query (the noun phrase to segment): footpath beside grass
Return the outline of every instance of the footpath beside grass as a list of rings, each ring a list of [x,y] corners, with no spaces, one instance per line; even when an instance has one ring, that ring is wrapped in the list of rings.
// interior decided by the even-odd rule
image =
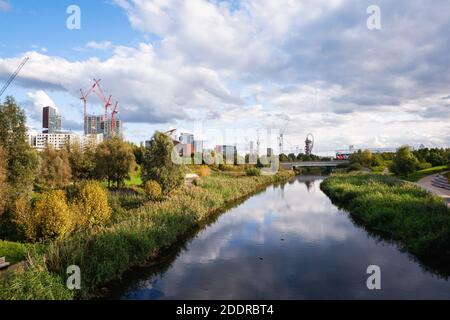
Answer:
[[[449,262],[450,254],[450,211],[440,198],[410,183],[402,181],[393,177],[369,174],[334,176],[326,179],[320,187],[330,198],[336,204],[349,211],[352,216],[371,230],[379,232],[396,241],[411,253],[420,257],[445,259]]]
[[[189,231],[198,226],[210,216],[225,209],[229,204],[245,198],[274,183],[285,182],[294,176],[293,171],[282,171],[273,176],[241,177],[237,178],[224,175],[205,177],[197,182],[197,186],[185,187],[175,191],[162,202],[149,202],[135,209],[127,210],[117,210],[117,215],[114,219],[115,223],[88,233],[79,234],[66,240],[50,244],[43,260],[41,255],[37,255],[35,266],[29,271],[14,274],[0,282],[0,299],[71,299],[73,294],[64,288],[67,266],[76,265],[81,268],[82,290],[76,293],[76,298],[88,298],[95,294],[101,285],[118,278],[124,272],[131,267],[151,260],[156,261],[163,251],[182,239]],[[47,284],[49,288],[45,293],[40,289]]]
[[[448,170],[450,168],[447,166],[436,166],[438,167],[434,167],[422,170],[417,171],[405,177],[404,176],[404,180],[412,182],[417,182],[423,178],[430,175],[443,172]]]

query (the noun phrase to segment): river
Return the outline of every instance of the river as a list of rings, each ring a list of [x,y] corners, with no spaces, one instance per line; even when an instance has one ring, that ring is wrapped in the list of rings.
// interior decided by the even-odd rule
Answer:
[[[134,268],[126,272],[122,280],[111,286],[108,298],[113,299],[411,299],[450,299],[450,283],[431,269],[391,243],[367,231],[352,220],[348,213],[338,209],[320,189],[321,177],[298,177],[286,184],[270,187],[217,217],[213,222],[196,232],[188,239],[173,249],[159,265]],[[381,290],[368,290],[366,283],[368,276],[367,267],[371,265],[378,265],[381,271]]]

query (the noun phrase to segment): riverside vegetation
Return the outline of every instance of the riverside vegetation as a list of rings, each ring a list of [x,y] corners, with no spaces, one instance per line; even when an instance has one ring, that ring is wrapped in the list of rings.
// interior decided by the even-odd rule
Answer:
[[[73,293],[65,288],[66,268],[70,265],[78,265],[82,271],[82,290],[77,297],[82,298],[90,297],[100,285],[119,277],[122,273],[134,265],[145,262],[150,258],[156,259],[161,252],[180,239],[191,229],[199,224],[210,215],[217,212],[229,204],[245,197],[273,183],[286,181],[294,175],[291,171],[283,171],[274,176],[244,177],[239,178],[220,175],[202,178],[196,186],[179,188],[161,202],[149,201],[136,209],[126,210],[116,202],[113,212],[115,223],[86,232],[76,234],[64,240],[50,242],[44,254],[40,253],[31,253],[29,270],[8,275],[0,283],[0,299],[61,299],[74,298]]]
[[[212,166],[176,166],[171,161],[172,142],[170,137],[156,131],[148,148],[138,147],[117,138],[109,139],[98,146],[90,146],[83,148],[73,143],[62,150],[54,150],[49,146],[41,154],[30,148],[26,141],[26,119],[23,110],[9,96],[0,107],[0,256],[6,256],[11,263],[23,262],[11,271],[0,274],[0,299],[58,299],[89,298],[97,294],[102,285],[117,278],[131,266],[157,260],[161,254],[212,215],[219,212],[232,203],[246,197],[274,183],[287,181],[295,174],[290,171],[281,171],[272,176],[261,176],[259,169],[242,166],[224,165]],[[81,291],[73,292],[66,288],[67,268],[72,265],[79,266],[81,271]],[[200,176],[189,185],[184,185],[184,174],[193,171]]]
[[[411,183],[402,181],[394,177],[372,174],[353,174],[349,175],[338,175],[327,178],[320,187],[330,198],[336,204],[349,211],[354,218],[369,229],[379,233],[386,237],[395,241],[415,256],[423,258],[438,258],[450,262],[450,210],[440,198],[418,187]]]

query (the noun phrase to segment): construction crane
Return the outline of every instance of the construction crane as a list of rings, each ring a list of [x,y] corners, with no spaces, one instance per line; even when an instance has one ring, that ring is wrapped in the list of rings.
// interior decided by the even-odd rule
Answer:
[[[86,93],[85,95],[82,89],[80,89],[81,94],[81,98],[79,99],[83,100],[84,104],[84,119],[85,129],[85,133],[87,133],[87,126],[86,128],[87,122],[87,100],[88,96],[92,93],[96,86],[98,85],[99,81],[95,80],[94,79],[94,83]]]
[[[111,117],[111,135],[115,135],[115,115],[119,113],[119,103],[117,100],[114,109],[112,110]]]
[[[111,94],[107,100],[106,97],[102,89],[101,88],[100,83],[101,79],[98,80],[94,79],[94,80],[96,84],[93,91],[97,94],[100,99],[104,104],[105,111],[104,116],[104,122],[106,123],[108,120],[108,109],[111,105],[111,101],[112,97]]]
[[[283,126],[283,127],[280,128],[278,140],[279,146],[279,154],[283,154],[284,152],[284,138],[287,128],[288,125],[290,121],[289,117],[287,117],[285,122]]]
[[[4,85],[0,90],[0,98],[12,82],[17,76],[21,70],[28,61],[30,59],[29,57],[25,57],[20,64],[14,73],[12,74]]]

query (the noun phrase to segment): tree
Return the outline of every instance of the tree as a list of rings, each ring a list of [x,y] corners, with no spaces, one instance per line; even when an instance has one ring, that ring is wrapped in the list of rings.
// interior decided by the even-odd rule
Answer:
[[[287,155],[286,157],[286,155],[282,153],[282,154],[279,155],[279,161],[282,162],[289,162],[289,159]]]
[[[361,154],[361,159],[360,157],[361,163],[362,165],[366,167],[370,167],[372,162],[372,154],[370,150],[366,149]]]
[[[138,146],[134,144],[132,144],[132,148],[134,156],[135,156],[135,160],[138,165],[142,165],[142,164],[144,160],[145,151],[145,147],[141,146]]]
[[[177,187],[181,186],[184,180],[184,176],[182,166],[173,162],[172,159],[172,151],[174,147],[173,143],[170,137],[162,133],[157,131],[152,138],[149,146],[146,150],[142,170],[142,177],[144,182],[152,180],[157,181],[165,193],[166,193]]]
[[[295,162],[296,160],[296,155],[294,153],[290,153],[288,156],[290,162]]]
[[[87,181],[82,184],[75,199],[73,208],[77,215],[78,221],[81,226],[86,227],[99,226],[105,224],[110,219],[111,213],[111,209],[108,202],[108,193],[105,187],[102,186],[99,182],[93,181]]]
[[[6,169],[6,155],[2,148],[0,146],[0,217],[3,215],[6,204],[7,203],[8,195],[9,188],[6,180],[7,176]]]
[[[4,104],[0,105],[0,145],[3,149],[6,155],[6,169],[7,175],[6,180],[10,187],[10,197],[14,200],[24,194],[29,195],[32,190],[34,181],[38,172],[39,166],[39,158],[35,150],[30,147],[27,141],[26,132],[26,119],[24,111],[16,103],[12,97],[7,97]]]
[[[378,154],[377,154],[372,157],[372,161],[371,166],[374,167],[380,167],[384,166],[384,160],[382,155]]]
[[[401,146],[397,151],[391,167],[392,172],[399,176],[405,176],[409,174],[414,172],[419,162],[412,152],[409,146]]]
[[[79,143],[75,142],[67,146],[68,155],[72,173],[72,176],[75,181],[89,180],[94,178],[95,162],[95,147],[92,145],[88,145],[83,149]]]
[[[40,173],[37,180],[39,184],[47,186],[53,188],[62,188],[70,183],[72,175],[69,160],[68,154],[66,150],[55,150],[51,145],[47,145],[43,152],[40,154],[41,158],[41,166]]]
[[[117,188],[118,187],[124,184],[124,180],[130,178],[129,173],[135,164],[135,160],[130,146],[120,138],[115,137],[102,142],[97,149],[95,155],[95,174],[98,179],[107,179],[108,183],[108,187],[111,187],[111,182],[116,184]]]
[[[35,201],[34,206],[30,207],[26,199],[22,198],[15,201],[15,211],[14,221],[23,232],[27,239],[32,241],[36,241],[54,239],[62,239],[68,236],[72,232],[74,225],[74,216],[70,210],[66,200],[65,193],[61,190],[46,192]]]

